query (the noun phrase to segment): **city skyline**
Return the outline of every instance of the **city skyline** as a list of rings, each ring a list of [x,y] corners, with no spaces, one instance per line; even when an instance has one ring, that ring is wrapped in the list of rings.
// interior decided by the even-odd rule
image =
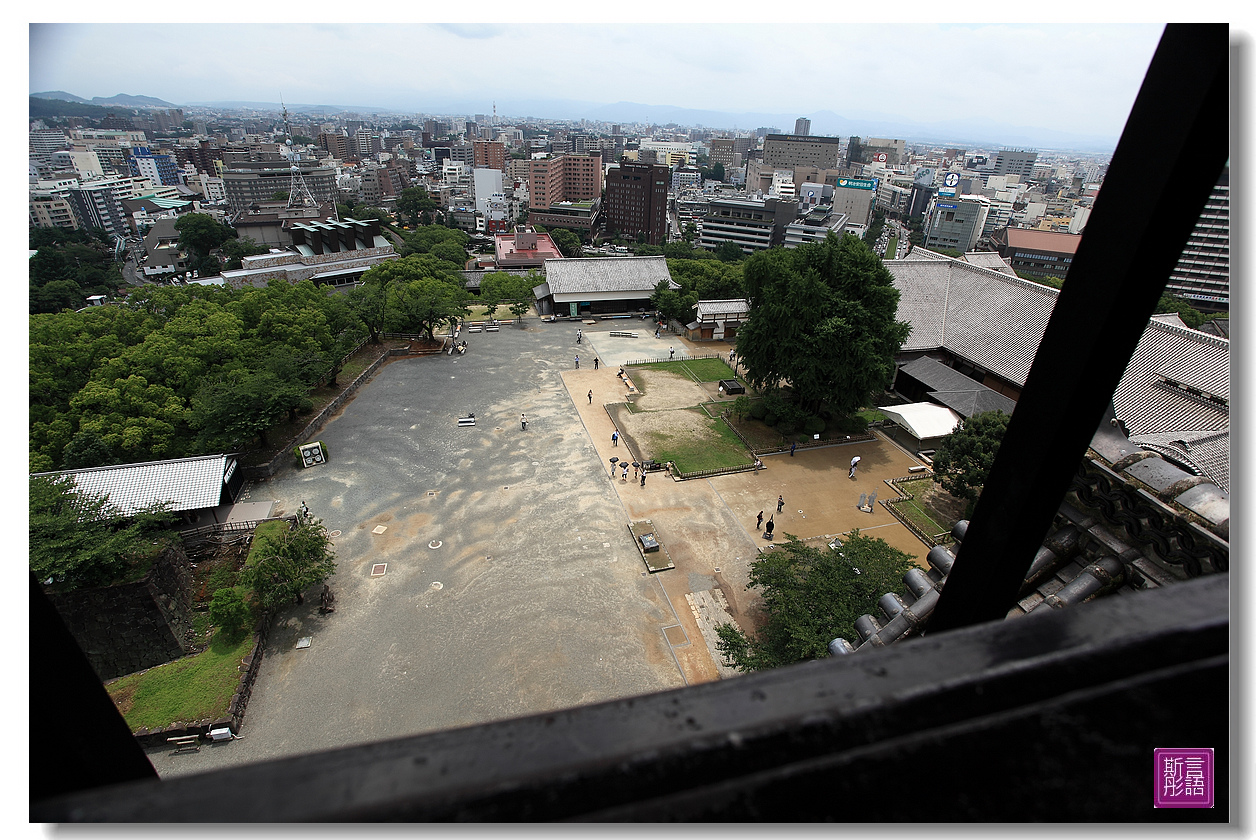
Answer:
[[[791,132],[795,116],[812,118],[812,133],[947,137],[1008,145],[1066,148],[1070,138],[1090,147],[1114,146],[1163,27],[1157,24],[861,24],[756,25],[744,24],[638,24],[617,22],[592,24],[74,24],[31,24],[29,93],[61,90],[89,100],[123,93],[155,97],[181,106],[238,101],[387,109],[405,113],[491,113],[495,103],[499,116],[691,124],[748,130],[767,124]],[[156,59],[150,49],[117,49],[119,43],[156,45],[177,42],[182,49]],[[295,59],[282,63],[272,60],[277,54]],[[260,80],[258,56],[266,56]]]

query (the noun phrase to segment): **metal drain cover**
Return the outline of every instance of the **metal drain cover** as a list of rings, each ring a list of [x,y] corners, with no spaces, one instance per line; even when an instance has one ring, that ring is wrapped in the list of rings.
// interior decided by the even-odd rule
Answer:
[[[443,542],[439,540],[433,540],[428,543],[429,549],[436,549],[440,548],[443,544]]]
[[[430,584],[430,589],[437,591],[443,589],[443,585],[440,581],[435,581]]]
[[[380,564],[373,564],[371,572],[371,576],[381,576],[386,573],[387,565],[385,562]]]

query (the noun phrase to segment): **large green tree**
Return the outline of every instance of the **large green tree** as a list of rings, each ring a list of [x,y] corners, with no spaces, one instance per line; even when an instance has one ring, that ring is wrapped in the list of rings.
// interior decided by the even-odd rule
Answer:
[[[792,249],[772,249],[752,255],[745,263],[743,277],[750,310],[746,321],[738,331],[738,354],[751,384],[762,391],[788,383],[800,407],[814,415],[824,404],[846,416],[866,405],[871,395],[889,384],[895,371],[894,356],[910,332],[910,324],[896,320],[899,294],[887,269],[865,244],[850,235],[839,238],[831,232],[825,241]]]
[[[437,208],[437,204],[428,194],[425,188],[420,186],[404,188],[397,199],[397,208],[399,212],[409,217],[411,226],[418,226],[420,217],[425,213],[429,213]]]
[[[548,233],[564,257],[573,258],[582,256],[583,250],[580,238],[575,232],[561,228],[555,228]]]
[[[32,476],[29,488],[29,567],[41,582],[65,589],[107,585],[144,570],[154,553],[154,537],[166,531],[172,520],[171,516],[159,506],[130,517],[123,517],[107,497],[81,493],[70,476]]]
[[[196,213],[190,213],[180,216],[174,225],[179,234],[178,246],[189,251],[192,256],[192,264],[193,268],[204,273],[216,272],[219,261],[210,253],[237,235],[235,230],[229,226],[219,222],[209,215]]]
[[[906,572],[912,567],[911,557],[878,538],[863,536],[857,530],[845,536],[839,548],[813,547],[791,537],[750,564],[749,586],[760,590],[764,622],[756,635],[748,636],[733,624],[717,626],[717,647],[728,665],[743,671],[761,670],[826,656],[829,642],[837,638],[855,638],[854,623],[860,616],[875,612],[876,602],[884,593],[898,589]]]
[[[289,604],[302,602],[302,593],[311,587],[325,582],[336,570],[335,553],[328,535],[320,520],[310,517],[292,528],[258,541],[240,578],[241,583],[252,588],[262,609],[273,612]]]
[[[958,428],[942,440],[933,459],[934,481],[954,496],[967,501],[970,515],[993,464],[1011,416],[996,410],[973,415],[962,422]]]

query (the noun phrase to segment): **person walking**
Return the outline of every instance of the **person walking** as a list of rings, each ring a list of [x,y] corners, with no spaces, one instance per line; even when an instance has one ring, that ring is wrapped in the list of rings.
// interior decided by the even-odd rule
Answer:
[[[629,464],[624,462],[623,467],[622,476],[621,480],[625,482],[627,481],[627,476]]]
[[[796,447],[797,446],[796,442],[791,443],[790,452],[790,456],[793,457],[795,453]]]
[[[854,456],[850,463],[850,467],[849,478],[854,479],[858,463],[860,462],[861,458],[860,456]]]
[[[619,434],[617,430],[612,433],[612,441],[614,447],[618,445]]]
[[[575,357],[575,368],[579,370],[579,364],[580,362],[578,354]]]
[[[670,359],[674,359],[675,350],[671,347],[669,347],[669,357]]]
[[[646,480],[646,474],[644,470],[642,470],[640,478],[640,487],[644,488]]]
[[[591,405],[592,399],[592,392],[593,391],[589,390],[588,395],[588,401],[589,405]]]
[[[762,510],[758,513],[756,525],[756,530],[758,530],[762,527],[763,519],[763,512]]]
[[[765,527],[765,539],[772,540],[773,536],[774,522],[770,517]]]
[[[782,512],[783,508],[783,495],[778,495],[778,499],[777,512]]]
[[[639,472],[639,462],[633,462],[633,466],[634,476],[633,474],[634,482],[638,478]]]
[[[521,414],[521,430],[526,431],[527,427],[527,423],[526,414]]]
[[[596,371],[597,369],[598,371],[600,362],[599,358],[595,357],[594,361],[594,365]]]

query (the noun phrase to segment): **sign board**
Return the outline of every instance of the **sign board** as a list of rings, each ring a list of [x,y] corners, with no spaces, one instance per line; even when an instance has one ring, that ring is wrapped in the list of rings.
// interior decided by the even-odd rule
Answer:
[[[326,451],[321,441],[301,445],[297,448],[302,462],[302,466],[306,468],[322,464],[326,462]]]
[[[869,190],[876,190],[876,179],[863,179],[839,178],[836,185],[840,188],[849,188]]]
[[[953,172],[948,172],[943,179],[943,183],[938,192],[939,196],[955,197],[957,189],[960,179],[960,174]]]
[[[881,153],[877,153],[871,156],[872,158],[872,162],[879,162],[883,163],[888,161],[888,155],[883,152]]]

